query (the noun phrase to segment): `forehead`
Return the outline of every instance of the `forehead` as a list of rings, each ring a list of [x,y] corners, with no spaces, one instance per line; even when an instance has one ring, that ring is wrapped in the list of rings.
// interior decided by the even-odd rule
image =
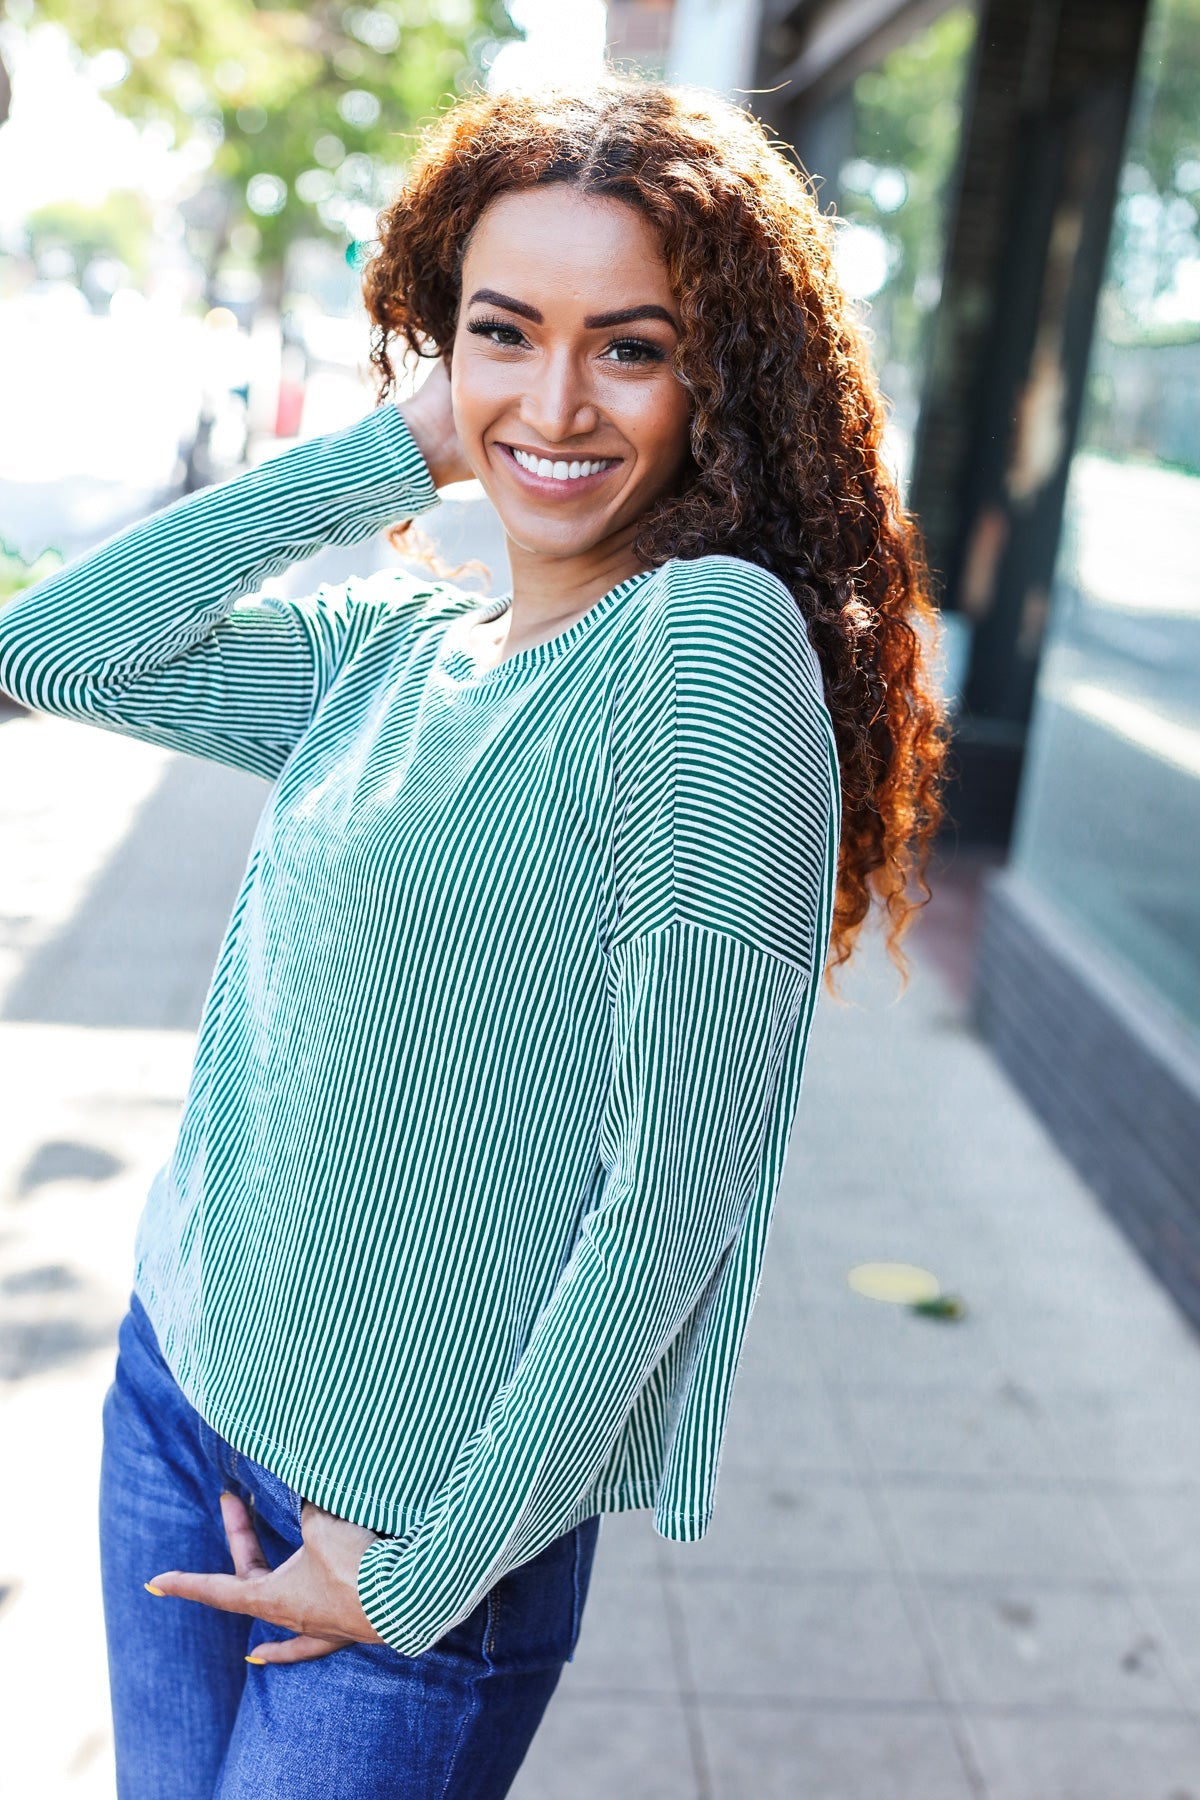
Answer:
[[[463,263],[464,293],[480,281],[523,299],[536,300],[535,290],[565,298],[573,293],[593,306],[598,294],[607,306],[652,301],[668,305],[672,295],[656,229],[640,211],[619,199],[585,194],[563,182],[501,195],[484,210],[470,237]]]

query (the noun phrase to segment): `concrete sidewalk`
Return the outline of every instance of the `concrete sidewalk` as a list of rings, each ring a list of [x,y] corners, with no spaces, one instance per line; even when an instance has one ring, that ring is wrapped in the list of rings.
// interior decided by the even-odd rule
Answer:
[[[843,979],[846,1009],[823,997],[760,1297],[736,1387],[715,1523],[699,1545],[657,1539],[648,1513],[605,1517],[580,1642],[513,1793],[514,1800],[1154,1800],[1200,1800],[1200,1355],[1196,1339],[1009,1085],[966,1020],[970,870],[954,868],[911,939],[915,976],[903,999],[876,937]],[[153,1170],[170,1152],[205,988],[265,786],[86,727],[22,717],[0,724],[0,1293],[0,1451],[9,1475],[0,1498],[0,1690],[6,1695],[0,1786],[14,1800],[113,1799],[94,1526],[100,1407],[128,1289],[134,1224]],[[963,1318],[935,1320],[854,1293],[847,1271],[876,1259],[919,1263],[966,1302]]]

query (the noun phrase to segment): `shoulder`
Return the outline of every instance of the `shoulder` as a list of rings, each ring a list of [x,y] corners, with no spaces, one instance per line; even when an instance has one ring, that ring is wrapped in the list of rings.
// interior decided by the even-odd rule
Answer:
[[[669,643],[679,668],[694,670],[709,679],[801,687],[823,701],[823,674],[798,602],[783,582],[768,569],[738,556],[716,553],[689,560],[673,559],[663,566],[657,599],[659,639]]]
[[[766,621],[783,613],[801,616],[795,599],[782,581],[762,565],[732,554],[712,553],[690,560],[673,558],[665,565],[666,585],[677,601],[705,608],[714,603],[727,613],[731,603],[736,603],[738,610]]]
[[[713,554],[690,560],[671,559],[657,570],[636,613],[631,644],[617,686],[615,725],[617,739],[637,740],[653,728],[666,731],[671,720],[676,736],[692,734],[710,745],[721,733],[746,745],[745,721],[754,720],[756,742],[790,746],[789,754],[823,758],[835,735],[821,665],[797,601],[781,580],[760,565],[732,555]]]

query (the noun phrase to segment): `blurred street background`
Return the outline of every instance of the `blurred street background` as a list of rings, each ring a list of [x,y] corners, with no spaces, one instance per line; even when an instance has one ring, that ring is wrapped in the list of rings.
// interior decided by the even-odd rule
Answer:
[[[820,1011],[764,1282],[737,1385],[714,1528],[699,1545],[667,1544],[644,1513],[605,1517],[580,1645],[513,1793],[526,1800],[1200,1800],[1200,507],[1200,0],[378,0],[378,4],[10,0],[0,10],[0,601],[149,511],[371,408],[361,270],[417,126],[466,87],[596,75],[607,63],[716,88],[752,105],[818,182],[889,405],[887,453],[928,541],[942,613],[938,660],[954,720],[954,783],[904,995],[874,933]],[[170,1154],[211,969],[267,788],[259,781],[90,728],[31,715],[0,699],[0,1762],[4,1800],[115,1800],[95,1540],[100,1413],[130,1282],[134,1226],[153,1172]],[[481,558],[494,594],[508,586],[503,540],[480,489],[464,482],[423,523],[447,559]],[[271,585],[295,594],[395,560],[384,541],[306,561]]]

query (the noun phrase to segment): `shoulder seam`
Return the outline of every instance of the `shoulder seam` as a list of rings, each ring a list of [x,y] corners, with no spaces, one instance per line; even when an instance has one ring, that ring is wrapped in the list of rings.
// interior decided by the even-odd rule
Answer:
[[[806,985],[812,981],[812,970],[810,966],[796,959],[765,948],[720,927],[710,925],[701,921],[687,919],[675,912],[672,917],[647,930],[636,933],[612,947],[609,954],[614,954],[631,944],[658,936],[678,926],[713,937],[719,937],[771,962],[789,968],[802,977]]]

